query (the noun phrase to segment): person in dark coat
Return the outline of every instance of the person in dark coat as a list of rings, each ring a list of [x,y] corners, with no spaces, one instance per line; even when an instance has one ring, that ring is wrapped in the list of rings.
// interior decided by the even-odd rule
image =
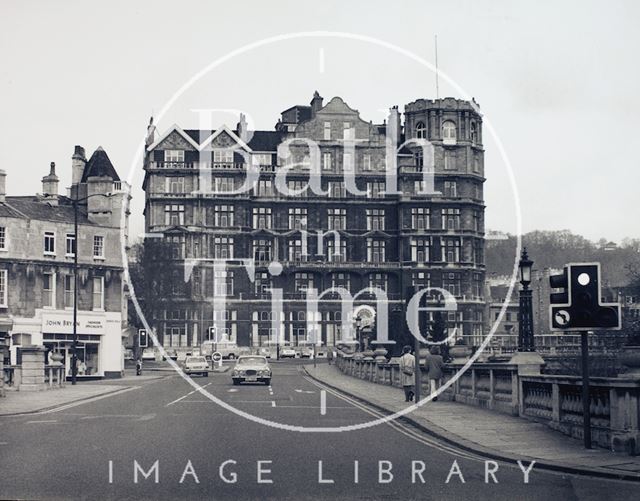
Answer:
[[[430,382],[430,390],[432,395],[436,393],[440,386],[443,376],[443,367],[444,363],[443,358],[440,354],[440,350],[438,346],[433,346],[426,360],[427,376]],[[433,401],[437,401],[437,396],[433,397]]]
[[[405,402],[413,401],[414,395],[414,387],[415,379],[414,375],[415,369],[415,358],[411,353],[411,347],[407,345],[403,347],[403,354],[400,358],[400,370],[401,380],[405,395]]]

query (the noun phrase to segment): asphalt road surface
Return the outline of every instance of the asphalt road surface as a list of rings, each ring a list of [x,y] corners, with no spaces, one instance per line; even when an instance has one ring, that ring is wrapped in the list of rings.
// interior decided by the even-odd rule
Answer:
[[[0,419],[0,499],[402,499],[580,500],[627,499],[638,499],[639,484],[546,472],[532,467],[527,484],[521,467],[499,461],[493,476],[484,472],[496,467],[485,459],[441,443],[401,424],[383,424],[354,431],[312,433],[286,430],[260,424],[225,409],[197,391],[179,376],[131,385],[129,391],[47,413]],[[341,427],[374,420],[375,413],[314,383],[299,370],[296,361],[275,363],[271,387],[259,384],[233,386],[229,373],[193,378],[210,393],[238,409],[269,421],[307,427]]]

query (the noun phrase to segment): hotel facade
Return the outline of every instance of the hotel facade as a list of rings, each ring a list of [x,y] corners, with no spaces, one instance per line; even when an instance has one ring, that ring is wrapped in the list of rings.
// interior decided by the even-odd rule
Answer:
[[[307,290],[316,289],[319,294],[333,287],[346,289],[355,297],[354,308],[367,305],[377,312],[371,335],[380,334],[380,321],[388,322],[390,340],[406,340],[404,315],[408,286],[443,288],[456,298],[457,310],[445,313],[451,342],[461,337],[476,345],[482,340],[484,320],[484,231],[482,118],[476,104],[452,98],[432,100],[420,99],[405,105],[403,115],[393,106],[384,124],[372,124],[337,96],[326,103],[316,91],[309,106],[296,105],[283,111],[274,130],[249,130],[244,115],[233,129],[224,125],[214,130],[191,130],[173,126],[160,135],[153,125],[149,125],[144,163],[145,224],[148,237],[160,237],[171,246],[171,262],[164,271],[173,285],[163,307],[150,320],[164,348],[178,350],[197,346],[212,335],[211,327],[240,346],[262,346],[274,341],[274,325],[278,343],[297,345],[321,339],[323,344],[336,345],[345,326],[354,324],[351,312],[345,320],[342,297],[334,292],[322,295],[317,313],[306,311]],[[273,311],[271,288],[282,290],[283,312]],[[228,261],[223,270],[213,264],[221,260]],[[385,291],[381,302],[373,289]],[[387,308],[386,320],[378,309]]]

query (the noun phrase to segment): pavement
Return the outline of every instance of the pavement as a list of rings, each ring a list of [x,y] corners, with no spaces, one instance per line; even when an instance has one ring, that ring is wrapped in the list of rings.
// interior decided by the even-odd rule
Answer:
[[[588,450],[583,447],[581,442],[553,430],[544,424],[473,406],[439,399],[435,402],[429,402],[401,418],[431,435],[469,451],[481,454],[486,457],[511,461],[524,458],[537,461],[539,466],[559,471],[600,476],[610,478],[621,478],[640,481],[640,457],[596,448]],[[375,407],[388,415],[402,410],[409,406],[404,400],[403,389],[374,383],[343,374],[335,365],[320,364],[316,367],[304,366],[310,376],[332,388]]]
[[[526,477],[523,469],[532,466],[525,460],[521,466],[510,461],[487,462],[487,457],[443,441],[402,422],[375,423],[382,413],[311,378],[294,361],[274,364],[271,385],[249,384],[234,386],[228,373],[216,373],[186,381],[177,376],[148,379],[130,378],[120,384],[125,390],[66,405],[36,415],[0,416],[0,499],[39,499],[172,500],[176,499],[263,500],[333,499],[338,500],[521,500],[603,500],[615,496],[617,500],[637,499],[638,483],[544,470],[533,466]],[[112,385],[111,381],[82,384],[88,388]]]
[[[0,399],[0,416],[15,416],[45,412],[67,405],[112,394],[130,389],[132,383],[137,384],[162,378],[168,375],[146,375],[136,376],[134,371],[126,371],[124,377],[116,379],[110,379],[94,381],[79,381],[75,386],[68,382],[61,388],[35,392],[7,390],[6,396]]]

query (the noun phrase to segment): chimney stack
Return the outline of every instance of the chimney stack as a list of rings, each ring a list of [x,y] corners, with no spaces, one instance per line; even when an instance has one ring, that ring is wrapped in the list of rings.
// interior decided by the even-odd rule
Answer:
[[[387,135],[392,138],[396,145],[400,143],[402,128],[401,121],[401,117],[396,104],[395,106],[391,107],[389,111],[387,130]]]
[[[87,160],[86,160],[84,147],[76,145],[72,157],[72,185],[75,185],[81,182],[82,177]]]
[[[153,117],[150,117],[150,121],[148,126],[147,129],[147,133],[145,141],[145,144],[147,147],[151,145],[155,142],[155,135],[156,127],[153,123]]]
[[[312,99],[310,103],[311,107],[311,117],[314,118],[318,110],[319,111],[323,106],[323,98],[319,95],[318,91],[315,91]]]
[[[58,187],[59,179],[55,172],[55,162],[50,162],[50,173],[46,176],[42,178],[43,194],[45,198],[52,202],[55,201],[57,204],[58,194]]]
[[[246,117],[245,117],[244,113],[240,113],[240,116],[239,121],[237,125],[237,129],[238,135],[242,141],[247,142],[248,136]]]
[[[6,200],[6,173],[4,170],[0,169],[0,202],[5,202]]]

